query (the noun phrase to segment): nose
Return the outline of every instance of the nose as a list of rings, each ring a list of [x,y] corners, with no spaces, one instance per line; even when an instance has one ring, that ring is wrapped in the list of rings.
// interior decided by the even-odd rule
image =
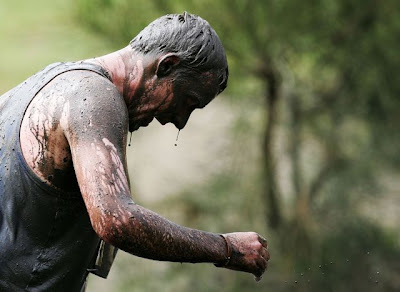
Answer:
[[[183,129],[187,123],[190,116],[192,112],[193,111],[189,111],[189,112],[179,115],[176,116],[173,123],[179,130]]]

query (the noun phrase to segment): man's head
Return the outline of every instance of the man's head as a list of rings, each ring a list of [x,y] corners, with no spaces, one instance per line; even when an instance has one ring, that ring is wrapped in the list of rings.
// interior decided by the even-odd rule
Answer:
[[[228,67],[224,49],[220,40],[213,28],[201,17],[184,12],[183,14],[171,14],[163,16],[155,20],[140,32],[130,43],[131,47],[136,51],[145,54],[153,54],[157,55],[161,54],[172,53],[180,58],[180,62],[179,66],[190,71],[204,72],[211,71],[215,74],[219,81],[219,86],[218,93],[222,92],[227,86],[228,72]]]
[[[155,71],[155,76],[157,80],[152,83],[152,92],[165,90],[165,99],[154,112],[154,116],[163,124],[170,122],[174,123],[178,128],[183,128],[192,111],[197,108],[201,108],[208,104],[212,99],[226,88],[228,77],[228,67],[225,53],[221,41],[211,26],[202,17],[186,13],[180,14],[171,14],[158,18],[141,31],[130,43],[131,48],[135,52],[157,60]],[[168,94],[172,96],[167,101]]]

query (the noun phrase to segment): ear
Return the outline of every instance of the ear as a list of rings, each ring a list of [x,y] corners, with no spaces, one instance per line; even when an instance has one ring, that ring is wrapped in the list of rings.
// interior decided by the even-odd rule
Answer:
[[[174,54],[168,54],[160,58],[159,63],[158,62],[156,73],[159,78],[167,76],[172,72],[174,67],[178,65],[180,62],[180,57]]]

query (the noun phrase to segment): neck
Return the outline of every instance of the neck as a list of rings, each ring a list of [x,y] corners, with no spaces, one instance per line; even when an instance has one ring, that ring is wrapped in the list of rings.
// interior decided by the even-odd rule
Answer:
[[[99,65],[105,69],[110,75],[113,83],[124,98],[125,102],[129,105],[138,88],[143,76],[143,61],[137,53],[136,55],[129,46],[118,51],[96,58],[85,60],[85,61]]]

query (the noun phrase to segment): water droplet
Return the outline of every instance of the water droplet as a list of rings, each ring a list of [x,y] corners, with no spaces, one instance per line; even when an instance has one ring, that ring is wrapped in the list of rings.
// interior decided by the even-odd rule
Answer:
[[[176,139],[176,143],[173,145],[177,146],[178,137],[179,137],[180,130],[179,128]]]
[[[132,134],[132,132],[130,132],[130,138],[128,146],[131,146]]]

